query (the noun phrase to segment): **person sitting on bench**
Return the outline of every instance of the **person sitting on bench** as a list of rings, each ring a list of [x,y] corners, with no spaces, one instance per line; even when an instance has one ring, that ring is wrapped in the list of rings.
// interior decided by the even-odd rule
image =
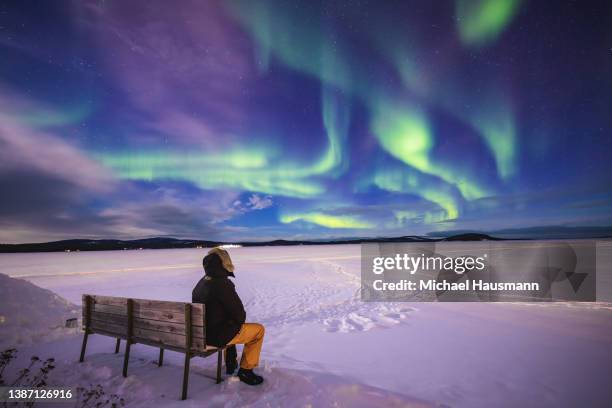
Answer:
[[[228,277],[235,277],[233,264],[229,255],[223,248],[217,247],[209,251],[203,260],[205,275],[196,285],[192,293],[192,303],[205,303],[206,343],[218,347],[227,347],[225,351],[226,370],[228,374],[232,374],[238,366],[235,344],[244,344],[238,376],[241,381],[250,385],[257,385],[263,383],[263,378],[252,371],[258,365],[265,331],[264,326],[258,323],[245,323],[246,315],[243,304],[236,291],[234,283],[230,281]]]

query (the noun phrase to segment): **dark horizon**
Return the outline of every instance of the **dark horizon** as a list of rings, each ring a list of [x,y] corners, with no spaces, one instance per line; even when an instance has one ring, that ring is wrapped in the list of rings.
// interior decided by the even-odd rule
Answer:
[[[70,249],[81,250],[153,249],[191,248],[195,245],[215,246],[220,245],[263,246],[288,245],[313,245],[356,244],[368,242],[422,242],[446,240],[461,241],[502,240],[528,240],[607,239],[612,238],[612,226],[590,227],[541,226],[522,229],[511,229],[492,231],[458,230],[439,232],[434,232],[423,235],[382,236],[341,236],[326,238],[258,240],[246,241],[242,240],[220,241],[197,238],[180,238],[169,236],[158,236],[129,239],[91,238],[76,238],[61,240],[10,244],[0,243],[0,253],[37,252],[56,252]]]

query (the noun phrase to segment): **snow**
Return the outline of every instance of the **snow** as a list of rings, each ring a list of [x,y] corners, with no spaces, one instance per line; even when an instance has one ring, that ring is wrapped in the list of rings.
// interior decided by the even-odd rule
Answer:
[[[80,308],[62,298],[51,291],[40,288],[25,280],[11,278],[4,274],[0,273],[0,326],[2,330],[0,340],[0,348],[7,347],[19,347],[36,343],[43,337],[49,340],[64,337],[68,335],[77,333],[77,328],[69,329],[65,327],[66,320],[80,316]]]
[[[230,377],[220,385],[214,384],[215,358],[193,359],[188,401],[179,401],[183,354],[167,352],[163,368],[156,367],[157,349],[137,344],[132,350],[128,379],[121,376],[122,353],[115,355],[113,338],[91,335],[85,363],[77,363],[81,339],[80,334],[19,348],[23,359],[32,354],[58,358],[55,380],[74,385],[102,384],[107,391],[122,394],[129,406],[396,406],[509,407],[608,406],[612,398],[612,352],[612,307],[609,303],[509,304],[455,303],[364,303],[359,300],[360,249],[355,245],[237,248],[229,249],[236,266],[236,287],[247,308],[247,320],[261,322],[267,327],[260,371],[266,380],[262,387],[251,388]],[[183,301],[190,301],[191,290],[202,274],[203,249],[160,250],[0,255],[0,271],[52,291],[71,302],[80,304],[82,293]]]

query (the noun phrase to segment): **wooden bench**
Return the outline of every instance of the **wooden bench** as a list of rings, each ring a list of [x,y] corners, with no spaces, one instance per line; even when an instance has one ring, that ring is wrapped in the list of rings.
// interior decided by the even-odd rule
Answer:
[[[89,334],[100,334],[116,338],[115,354],[119,352],[121,339],[126,340],[126,344],[123,368],[123,377],[127,376],[130,349],[131,345],[138,343],[160,348],[158,366],[162,367],[164,349],[185,353],[184,372],[181,399],[186,399],[187,394],[190,359],[194,357],[205,357],[218,353],[217,363],[216,382],[221,382],[222,348],[206,346],[205,317],[205,308],[204,304],[137,299],[91,295],[83,295],[83,325],[84,335],[79,362],[84,360],[87,341]]]

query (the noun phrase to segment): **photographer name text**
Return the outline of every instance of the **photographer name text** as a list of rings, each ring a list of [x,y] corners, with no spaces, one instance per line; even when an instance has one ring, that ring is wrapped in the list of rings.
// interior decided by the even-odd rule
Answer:
[[[472,290],[477,291],[539,291],[539,283],[535,282],[488,282],[481,280],[467,280],[460,282],[451,282],[444,280],[438,281],[434,279],[426,280],[419,280],[418,282],[407,280],[402,280],[394,282],[386,282],[380,279],[373,282],[373,288],[377,291],[468,291]]]

